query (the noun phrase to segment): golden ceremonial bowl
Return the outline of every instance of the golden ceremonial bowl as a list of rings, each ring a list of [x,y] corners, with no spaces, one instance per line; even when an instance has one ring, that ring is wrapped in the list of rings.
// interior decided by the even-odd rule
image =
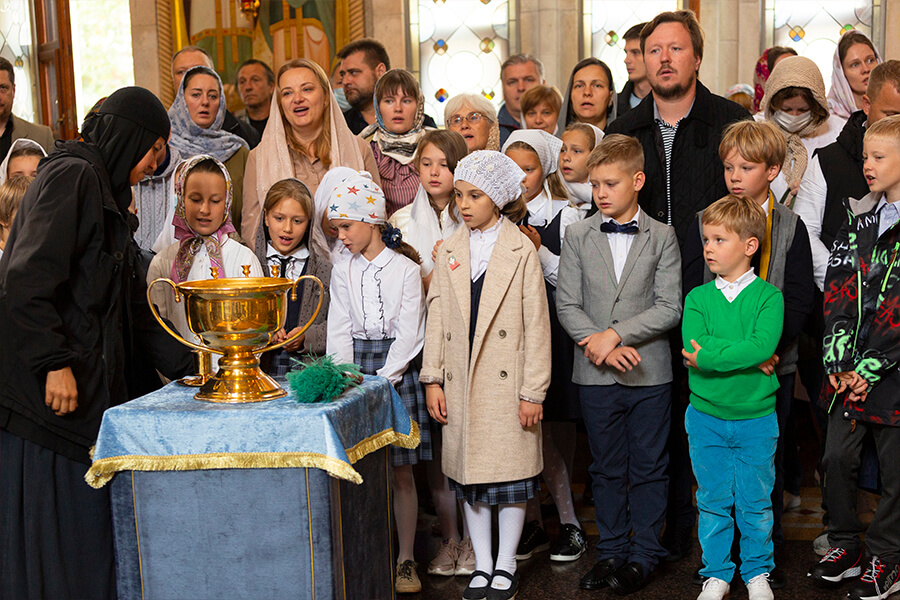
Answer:
[[[151,310],[163,328],[182,343],[200,352],[219,354],[218,372],[211,377],[200,375],[201,386],[194,399],[216,402],[237,403],[265,401],[285,396],[286,392],[268,375],[259,368],[259,353],[280,348],[299,338],[317,317],[324,298],[324,286],[318,278],[307,275],[294,280],[275,277],[209,279],[183,282],[178,284],[166,278],[155,279],[148,287],[147,296]],[[274,335],[286,325],[288,291],[296,301],[296,287],[302,280],[314,280],[319,286],[319,301],[313,316],[296,334],[276,344],[270,343]],[[189,330],[201,339],[202,345],[188,341],[166,324],[158,313],[150,295],[152,288],[161,282],[173,287],[176,303],[183,297]]]

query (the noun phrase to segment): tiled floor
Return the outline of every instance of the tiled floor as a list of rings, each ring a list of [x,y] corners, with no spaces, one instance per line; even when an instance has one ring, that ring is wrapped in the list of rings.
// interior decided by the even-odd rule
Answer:
[[[805,416],[798,423],[802,463],[804,472],[800,506],[786,513],[783,521],[787,542],[780,566],[788,579],[788,587],[775,592],[776,600],[817,600],[845,598],[848,586],[833,588],[820,587],[806,577],[807,570],[819,559],[812,551],[812,541],[821,531],[820,493],[813,476],[817,446],[810,419]],[[593,564],[595,555],[596,527],[593,521],[593,508],[584,506],[577,499],[578,515],[589,536],[590,551],[576,563],[550,563],[548,553],[536,554],[530,561],[520,562],[521,584],[518,600],[604,600],[619,597],[609,590],[589,592],[578,589],[578,580]],[[690,583],[691,575],[700,563],[699,547],[695,539],[692,554],[680,563],[662,565],[648,586],[630,597],[642,600],[694,600],[701,590]],[[427,561],[422,557],[433,557],[441,541],[430,533],[432,520],[423,517],[417,542],[416,554],[420,561],[419,573],[423,584],[423,593],[398,597],[413,600],[439,600],[460,598],[467,581],[464,577],[439,577],[426,575]],[[576,457],[574,490],[576,498],[580,498],[588,456],[580,450]],[[861,518],[865,523],[870,517],[875,501],[866,496],[860,498]],[[747,591],[737,579],[730,598],[740,600],[747,599]],[[558,521],[551,516],[546,523],[551,538],[555,537]],[[579,439],[579,448],[586,448],[585,439]],[[553,514],[552,508],[544,514]]]

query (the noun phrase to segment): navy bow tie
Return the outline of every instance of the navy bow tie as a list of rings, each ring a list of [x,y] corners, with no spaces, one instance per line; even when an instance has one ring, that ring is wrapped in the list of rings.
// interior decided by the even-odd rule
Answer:
[[[602,222],[600,226],[600,230],[605,233],[614,233],[635,234],[640,232],[635,220],[625,224],[620,224],[614,221],[608,221],[606,222]]]

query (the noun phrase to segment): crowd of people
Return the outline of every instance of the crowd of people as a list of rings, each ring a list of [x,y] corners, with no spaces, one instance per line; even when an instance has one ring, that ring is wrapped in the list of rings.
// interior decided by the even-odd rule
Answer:
[[[580,588],[634,594],[655,577],[661,562],[684,559],[697,528],[703,563],[694,575],[701,600],[726,598],[736,569],[731,547],[740,537],[740,574],[752,600],[771,599],[787,582],[780,569],[786,491],[799,496],[790,414],[798,389],[805,389],[820,430],[824,530],[808,575],[828,585],[848,580],[853,600],[884,599],[900,591],[900,377],[898,373],[900,211],[900,60],[883,60],[869,38],[857,31],[844,32],[836,48],[829,92],[814,62],[789,48],[771,47],[758,60],[754,85],[738,84],[719,97],[699,81],[704,35],[692,12],[676,10],[631,27],[624,35],[628,81],[619,93],[608,65],[593,56],[579,61],[559,88],[545,81],[542,61],[531,55],[512,55],[500,67],[504,102],[499,111],[481,93],[456,94],[444,102],[443,129],[426,112],[421,86],[411,72],[393,67],[382,43],[367,37],[342,47],[331,75],[310,59],[293,59],[276,70],[254,58],[241,65],[234,82],[246,108],[235,115],[226,108],[224,84],[205,50],[187,45],[171,58],[176,97],[168,111],[149,90],[120,88],[93,106],[77,140],[53,142],[49,130],[11,115],[14,67],[0,58],[0,325],[0,597],[108,598],[116,595],[109,496],[83,483],[103,412],[193,371],[191,355],[154,321],[146,301],[147,282],[162,276],[177,282],[220,277],[316,275],[326,287],[322,311],[306,332],[262,363],[269,373],[283,376],[303,356],[332,354],[394,384],[421,433],[417,449],[391,448],[393,504],[398,543],[395,588],[399,594],[422,590],[416,560],[427,559],[430,576],[468,576],[463,599],[509,600],[522,588],[516,562],[549,550],[550,561],[577,562],[588,549],[571,486],[578,428],[586,431],[591,459],[586,497],[593,498],[598,534],[596,561],[580,580]],[[443,542],[435,557],[414,555],[419,489],[431,493]],[[289,303],[280,341],[298,333],[314,312],[319,288],[308,283]],[[189,340],[192,334],[170,291],[152,298],[162,315]],[[865,529],[855,512],[858,486],[881,494],[875,517]],[[559,536],[551,542],[543,525],[539,494],[543,484],[560,518]],[[492,514],[497,508],[498,548],[492,548]]]

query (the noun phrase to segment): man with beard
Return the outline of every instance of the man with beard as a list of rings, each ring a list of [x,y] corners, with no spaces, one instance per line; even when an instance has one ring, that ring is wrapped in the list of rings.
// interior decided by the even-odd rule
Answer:
[[[390,59],[384,46],[378,41],[371,38],[364,38],[347,44],[337,52],[336,56],[341,59],[340,76],[345,98],[352,107],[343,113],[346,123],[356,136],[376,120],[374,101],[374,91],[377,80],[390,69]],[[434,120],[427,113],[424,118],[424,126],[436,128]]]
[[[652,218],[674,226],[681,245],[697,212],[728,193],[722,162],[718,155],[718,144],[724,127],[733,121],[751,118],[746,109],[710,92],[697,78],[703,54],[703,33],[692,11],[661,12],[641,31],[641,47],[652,92],[634,109],[610,124],[606,133],[621,133],[635,137],[642,143],[645,156],[646,183],[640,194],[640,205]]]
[[[724,168],[717,151],[724,128],[732,122],[751,118],[749,112],[738,104],[711,93],[697,78],[703,54],[703,33],[693,11],[660,12],[640,33],[640,43],[651,91],[636,107],[610,124],[606,134],[621,133],[635,137],[640,141],[644,151],[646,180],[639,196],[640,207],[651,217],[674,227],[681,248],[687,235],[701,235],[690,227],[697,213],[728,193],[724,176]],[[678,399],[686,372],[682,364],[680,334],[671,337],[675,375],[670,436],[668,446],[670,460],[668,469],[669,495],[663,545],[669,553],[668,562],[678,561],[690,551],[696,515],[692,502],[692,475],[684,428],[686,398]]]

